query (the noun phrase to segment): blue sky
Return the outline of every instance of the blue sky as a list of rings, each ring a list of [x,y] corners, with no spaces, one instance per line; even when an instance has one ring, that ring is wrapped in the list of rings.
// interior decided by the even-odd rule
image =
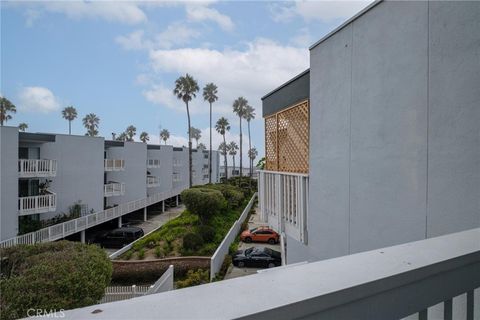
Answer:
[[[175,78],[188,72],[196,78],[201,88],[208,82],[213,82],[219,87],[219,101],[214,104],[214,122],[221,116],[228,117],[232,127],[226,139],[239,141],[239,119],[233,115],[231,106],[235,97],[244,96],[256,110],[257,117],[252,123],[252,143],[263,156],[263,120],[261,116],[261,97],[308,67],[308,46],[333,29],[369,3],[364,1],[329,1],[269,2],[264,1],[176,2],[37,1],[33,2],[1,2],[1,83],[0,92],[17,106],[17,113],[8,125],[26,122],[30,132],[68,132],[68,122],[61,118],[60,110],[70,104],[77,108],[80,117],[71,125],[74,134],[85,134],[81,119],[88,113],[95,113],[100,119],[100,135],[110,138],[112,132],[121,133],[130,123],[137,127],[137,137],[141,131],[149,132],[152,142],[157,143],[159,128],[167,128],[171,134],[170,145],[186,145],[187,129],[185,105],[172,95]],[[202,130],[203,136],[201,141],[208,145],[208,105],[203,101],[201,91],[191,105],[192,125]],[[215,149],[222,138],[214,132],[213,139]],[[244,138],[244,151],[249,146]]]

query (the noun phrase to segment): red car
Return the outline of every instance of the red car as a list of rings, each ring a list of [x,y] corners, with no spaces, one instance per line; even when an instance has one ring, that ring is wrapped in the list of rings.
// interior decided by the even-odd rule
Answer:
[[[266,227],[259,227],[250,230],[246,230],[241,233],[240,239],[245,242],[247,243],[254,242],[267,242],[271,244],[274,244],[279,242],[280,236],[279,234],[270,228]]]

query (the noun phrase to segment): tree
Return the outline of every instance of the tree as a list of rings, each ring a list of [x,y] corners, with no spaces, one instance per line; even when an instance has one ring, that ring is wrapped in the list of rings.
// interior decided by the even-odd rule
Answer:
[[[170,135],[169,131],[167,129],[163,129],[160,133],[160,137],[162,141],[163,140],[166,146],[166,141],[169,139]]]
[[[18,126],[19,130],[23,132],[25,132],[28,127],[29,126],[25,123],[20,123]]]
[[[243,158],[242,145],[243,144],[242,137],[242,118],[244,118],[246,109],[247,105],[248,107],[248,102],[245,98],[241,97],[239,97],[234,101],[233,106],[233,112],[239,117],[240,123],[240,149],[239,147],[240,153],[240,177],[242,177],[243,165],[242,156]]]
[[[233,172],[235,169],[235,156],[237,153],[237,151],[239,148],[235,141],[231,141],[227,146],[227,148],[228,154],[232,156],[232,161],[233,165],[232,176],[234,175]]]
[[[67,106],[69,107],[65,107],[62,111],[62,117],[67,120],[68,120],[69,124],[69,136],[71,133],[71,122],[75,119],[77,118],[77,110],[72,106]]]
[[[219,149],[224,157],[224,162],[225,182],[228,178],[227,157],[227,151],[226,147],[227,147],[225,136],[225,133],[230,130],[230,126],[228,121],[225,117],[221,117],[216,123],[215,127],[217,132],[221,134],[223,138],[223,143],[219,146],[222,146],[222,149],[219,148]]]
[[[127,134],[124,132],[123,132],[119,134],[116,139],[118,141],[127,141]]]
[[[94,113],[90,113],[85,116],[82,121],[84,126],[87,130],[86,136],[91,136],[93,137],[98,135],[98,128],[100,120]]]
[[[248,136],[249,150],[249,154],[252,149],[251,144],[250,121],[253,120],[255,117],[255,110],[252,106],[248,105],[247,106],[245,110],[244,118],[247,122],[248,126]],[[253,162],[250,158],[249,174],[250,177],[252,177],[253,171]],[[250,153],[249,156],[250,157]]]
[[[185,104],[187,113],[188,129],[189,130],[188,134],[189,164],[189,187],[192,188],[192,147],[191,136],[190,132],[191,126],[189,108],[189,103],[192,99],[196,97],[196,92],[199,92],[199,87],[196,81],[193,77],[187,74],[178,78],[175,83],[175,88],[173,92],[179,100],[182,100]]]
[[[196,145],[198,150],[198,146],[199,140],[201,137],[201,130],[197,128],[193,127],[190,128],[190,132],[191,138],[192,138],[196,140]]]
[[[210,107],[209,118],[209,183],[211,183],[212,169],[212,103],[218,100],[218,96],[217,95],[218,91],[216,85],[212,83],[208,83],[204,88],[203,91],[203,96],[205,101],[209,102]]]
[[[252,171],[253,163],[255,159],[258,155],[258,152],[255,147],[249,149],[248,154],[250,161],[250,177],[251,177],[253,172]]]
[[[140,140],[144,143],[148,143],[146,142],[150,140],[149,136],[147,132],[142,132],[140,135]]]
[[[5,97],[1,97],[0,102],[0,125],[3,126],[5,121],[6,122],[11,119],[12,119],[12,116],[8,113],[15,114],[16,112],[16,106],[12,103],[6,98]]]
[[[207,149],[205,145],[203,143],[199,143],[197,147],[197,149],[202,151]]]
[[[133,139],[136,134],[136,127],[132,125],[131,125],[126,128],[125,133],[127,137],[127,140],[125,141],[134,141],[134,139]]]

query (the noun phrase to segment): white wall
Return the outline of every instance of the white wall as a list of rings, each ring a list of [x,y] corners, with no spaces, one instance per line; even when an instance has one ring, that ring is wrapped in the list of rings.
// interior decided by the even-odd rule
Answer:
[[[154,176],[158,177],[160,180],[160,187],[148,188],[147,189],[148,196],[162,192],[171,190],[173,183],[172,179],[173,169],[173,147],[168,145],[160,145],[160,150],[152,149],[147,150],[147,159],[160,159],[160,168],[148,168],[147,170]]]

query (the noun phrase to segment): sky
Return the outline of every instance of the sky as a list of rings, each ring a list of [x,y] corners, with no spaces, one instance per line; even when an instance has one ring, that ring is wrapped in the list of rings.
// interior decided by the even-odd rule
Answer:
[[[95,113],[100,119],[99,135],[111,139],[111,133],[122,133],[129,124],[137,127],[137,139],[142,130],[149,133],[151,143],[158,143],[160,129],[169,129],[171,137],[167,143],[176,146],[187,145],[187,122],[185,105],[172,94],[175,79],[187,72],[198,81],[200,90],[190,107],[192,126],[202,130],[201,142],[208,146],[209,128],[209,106],[203,99],[201,89],[211,81],[218,86],[218,101],[213,104],[213,125],[219,117],[224,116],[230,121],[231,128],[226,137],[227,141],[239,141],[239,118],[232,113],[232,103],[237,97],[244,96],[256,110],[256,117],[251,123],[252,146],[257,148],[260,159],[264,154],[264,127],[261,108],[261,97],[309,67],[309,54],[308,47],[366,6],[368,1],[208,1],[202,2],[128,1],[1,1],[1,49],[0,94],[16,104],[17,112],[7,126],[27,122],[29,132],[68,133],[68,122],[61,117],[61,109],[72,104],[77,109],[79,116],[72,124],[72,134],[86,134],[81,120],[87,113]],[[247,158],[247,126],[243,121],[244,162]],[[217,149],[222,137],[213,130],[213,148]]]

